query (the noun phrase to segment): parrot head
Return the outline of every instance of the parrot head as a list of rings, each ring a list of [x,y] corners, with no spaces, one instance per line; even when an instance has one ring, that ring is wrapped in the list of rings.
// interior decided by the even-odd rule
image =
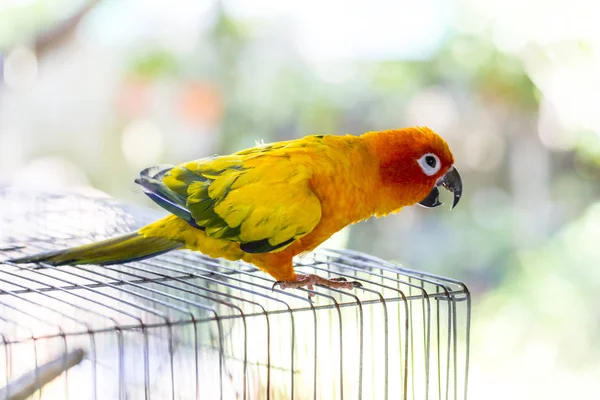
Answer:
[[[454,194],[452,209],[458,204],[462,194],[462,181],[460,175],[454,165],[454,158],[445,140],[427,127],[412,127],[403,129],[378,132],[371,132],[365,135],[368,141],[371,142],[379,159],[379,171],[382,184],[406,205],[417,203],[428,208],[440,206],[439,193],[438,187],[443,187]]]

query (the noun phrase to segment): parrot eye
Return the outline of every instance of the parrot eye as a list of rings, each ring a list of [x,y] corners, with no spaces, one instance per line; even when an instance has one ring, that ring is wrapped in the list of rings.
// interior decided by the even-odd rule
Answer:
[[[436,174],[440,170],[441,164],[439,158],[435,154],[431,153],[427,153],[417,160],[419,165],[423,171],[427,176],[432,176]]]
[[[430,167],[435,168],[436,164],[436,158],[430,155],[425,157],[425,161]]]

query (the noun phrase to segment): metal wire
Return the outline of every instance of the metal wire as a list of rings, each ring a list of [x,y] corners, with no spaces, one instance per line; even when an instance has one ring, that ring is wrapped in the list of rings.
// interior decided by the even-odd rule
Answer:
[[[0,188],[0,263],[0,312],[0,400],[17,398],[13,389],[26,377],[33,398],[148,399],[389,399],[467,399],[471,299],[467,287],[459,281],[402,267],[365,254],[346,250],[319,250],[296,261],[296,270],[326,276],[340,276],[361,282],[364,288],[351,291],[330,289],[271,290],[273,279],[248,264],[215,260],[198,253],[176,251],[140,262],[103,267],[90,265],[32,269],[5,262],[10,258],[99,240],[136,229],[161,215],[152,211],[124,205],[91,191],[65,194],[27,193]],[[79,364],[73,362],[75,354],[84,358]],[[48,364],[60,370],[46,373]],[[311,302],[306,294],[316,294]]]

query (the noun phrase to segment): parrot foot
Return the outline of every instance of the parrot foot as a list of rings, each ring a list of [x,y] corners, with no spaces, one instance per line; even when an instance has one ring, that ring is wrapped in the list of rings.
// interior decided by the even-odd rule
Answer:
[[[362,287],[362,283],[355,281],[347,281],[345,277],[340,277],[327,279],[314,274],[296,274],[296,280],[292,281],[278,281],[274,283],[272,288],[274,289],[278,286],[282,289],[307,287],[309,290],[313,290],[313,285],[315,285],[338,289],[349,289]],[[315,296],[311,292],[310,297]]]

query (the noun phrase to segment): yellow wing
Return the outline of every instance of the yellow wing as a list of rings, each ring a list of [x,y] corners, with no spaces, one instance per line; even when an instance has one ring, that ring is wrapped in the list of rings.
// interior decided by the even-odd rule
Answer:
[[[240,243],[240,248],[246,253],[264,253],[280,250],[313,230],[321,219],[321,203],[310,188],[309,183],[312,173],[309,163],[298,162],[303,156],[296,156],[286,151],[286,141],[273,146],[251,149],[232,155],[194,161],[174,167],[160,169],[154,173],[150,170],[143,171],[138,181],[152,199],[167,210],[184,219],[195,228],[203,230],[208,236]]]

